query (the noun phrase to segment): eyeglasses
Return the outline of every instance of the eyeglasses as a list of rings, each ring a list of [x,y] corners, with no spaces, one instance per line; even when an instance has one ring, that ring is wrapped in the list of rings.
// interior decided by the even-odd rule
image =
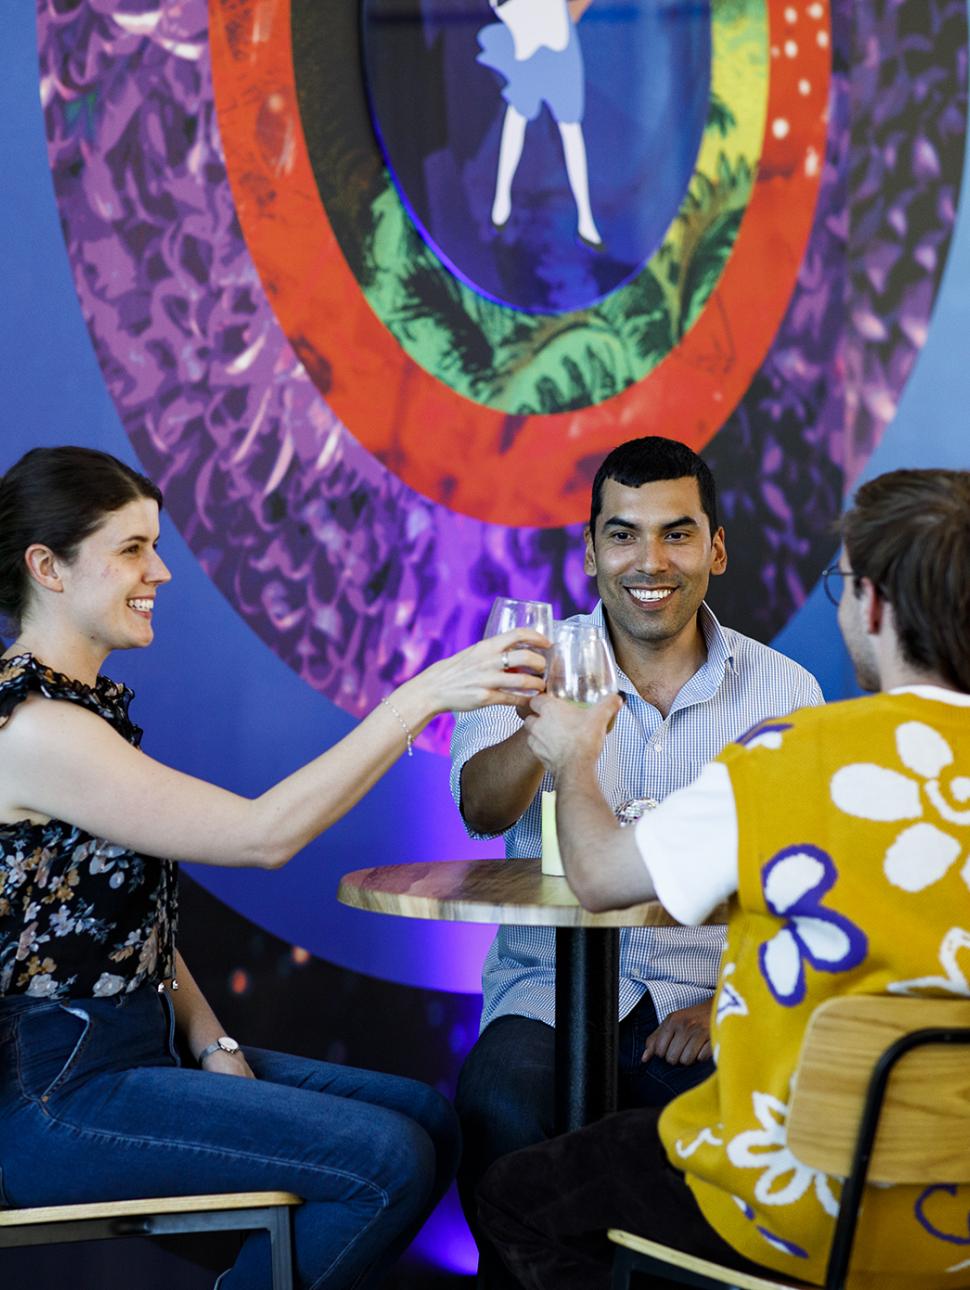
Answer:
[[[832,580],[855,576],[853,571],[840,568],[837,563],[823,570],[822,579],[825,592],[831,603],[837,607],[841,599],[843,584]]]

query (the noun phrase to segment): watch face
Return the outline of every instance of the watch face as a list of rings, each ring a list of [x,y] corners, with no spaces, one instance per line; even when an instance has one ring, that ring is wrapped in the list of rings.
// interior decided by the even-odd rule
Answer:
[[[228,1053],[236,1053],[239,1049],[239,1044],[232,1038],[224,1036],[217,1041],[220,1049]]]

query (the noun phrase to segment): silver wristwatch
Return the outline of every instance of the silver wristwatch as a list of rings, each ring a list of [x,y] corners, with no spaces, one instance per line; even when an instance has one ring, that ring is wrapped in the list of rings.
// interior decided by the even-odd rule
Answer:
[[[218,1051],[222,1051],[230,1054],[234,1054],[240,1052],[240,1046],[236,1040],[228,1036],[223,1035],[219,1037],[211,1043],[199,1054],[197,1059],[200,1066],[207,1057]]]

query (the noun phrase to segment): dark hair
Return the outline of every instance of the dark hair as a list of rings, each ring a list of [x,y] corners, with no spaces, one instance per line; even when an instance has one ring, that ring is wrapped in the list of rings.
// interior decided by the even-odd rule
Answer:
[[[597,471],[592,488],[590,530],[595,533],[596,521],[602,507],[602,491],[606,480],[611,479],[626,487],[639,487],[646,483],[692,477],[697,480],[702,507],[708,519],[712,536],[718,527],[716,489],[714,478],[706,463],[687,446],[677,441],[658,436],[648,436],[625,442],[611,451]]]
[[[970,692],[970,472],[939,469],[901,469],[881,475],[861,486],[841,523],[841,532],[857,594],[861,591],[860,579],[867,577],[891,606],[902,657],[911,665],[937,675],[964,692]]]
[[[31,449],[0,479],[0,614],[18,625],[27,603],[30,583],[24,559],[25,550],[36,542],[47,546],[64,561],[73,559],[81,542],[100,526],[106,516],[140,497],[150,498],[162,506],[162,493],[152,481],[109,454],[83,447],[67,446]]]

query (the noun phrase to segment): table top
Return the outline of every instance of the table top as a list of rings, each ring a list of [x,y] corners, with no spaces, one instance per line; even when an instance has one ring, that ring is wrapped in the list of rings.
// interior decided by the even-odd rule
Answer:
[[[508,860],[446,861],[389,865],[357,870],[342,877],[336,896],[345,905],[372,912],[444,921],[571,927],[598,927],[605,928],[677,925],[659,902],[648,902],[620,910],[592,913],[582,908],[564,878],[542,875],[538,858]],[[722,905],[706,920],[711,923],[727,922],[727,906]]]

